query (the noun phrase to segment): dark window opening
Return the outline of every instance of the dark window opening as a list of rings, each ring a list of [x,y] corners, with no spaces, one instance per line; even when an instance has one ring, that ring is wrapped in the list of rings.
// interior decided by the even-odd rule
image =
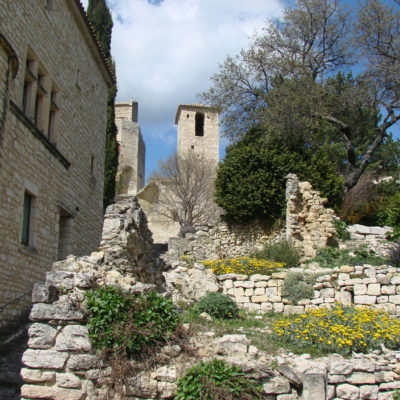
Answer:
[[[195,135],[198,136],[204,136],[204,114],[202,113],[197,112],[195,116]]]
[[[21,243],[27,246],[30,244],[31,219],[32,209],[32,204],[33,196],[26,192],[24,194],[23,212],[22,231],[21,239]]]
[[[187,114],[187,118],[191,117],[189,116],[191,115]]]
[[[191,145],[191,149],[194,150],[194,145]]]
[[[92,176],[94,173],[94,166],[95,156],[93,155],[91,155],[91,161],[90,170]]]

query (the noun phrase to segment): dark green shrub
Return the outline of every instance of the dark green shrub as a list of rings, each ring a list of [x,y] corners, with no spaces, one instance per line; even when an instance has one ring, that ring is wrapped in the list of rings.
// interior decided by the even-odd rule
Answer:
[[[255,253],[255,257],[259,259],[265,259],[271,261],[277,262],[281,262],[285,264],[286,268],[298,267],[300,259],[298,252],[288,241],[284,240],[277,243],[272,244],[268,243],[264,245],[263,249]]]
[[[165,298],[154,292],[143,294],[131,294],[114,287],[108,286],[86,292],[86,303],[89,314],[88,325],[90,340],[95,348],[118,352],[124,351],[129,354],[140,352],[144,347],[167,339],[177,326],[178,320],[178,312],[170,299]]]
[[[307,273],[295,272],[290,272],[285,279],[282,289],[282,296],[296,304],[299,301],[303,299],[309,299],[313,298],[314,292],[313,286],[316,279],[315,275]]]
[[[239,310],[235,302],[228,296],[224,295],[220,293],[208,293],[199,300],[199,302],[192,307],[192,312],[196,314],[200,314],[204,312],[215,318],[224,319],[230,319],[237,318],[239,314]]]
[[[184,377],[178,381],[176,400],[254,400],[263,399],[262,389],[253,379],[245,377],[244,373],[236,366],[230,366],[223,360],[213,360],[208,362],[202,362],[189,369]]]

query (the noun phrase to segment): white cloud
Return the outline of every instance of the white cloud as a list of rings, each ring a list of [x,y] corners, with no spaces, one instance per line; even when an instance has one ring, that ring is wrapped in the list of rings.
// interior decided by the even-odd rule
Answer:
[[[218,63],[222,63],[227,55],[234,55],[247,45],[249,36],[263,27],[267,18],[275,18],[280,16],[283,9],[283,0],[165,0],[157,5],[150,4],[147,0],[108,0],[114,20],[112,47],[112,53],[116,62],[118,85],[118,101],[124,101],[132,99],[139,102],[139,119],[146,140],[165,138],[165,145],[169,150],[171,146],[171,128],[174,123],[175,112],[179,103],[196,103],[196,95],[209,87],[211,75],[217,71]],[[147,147],[149,153],[158,150]]]

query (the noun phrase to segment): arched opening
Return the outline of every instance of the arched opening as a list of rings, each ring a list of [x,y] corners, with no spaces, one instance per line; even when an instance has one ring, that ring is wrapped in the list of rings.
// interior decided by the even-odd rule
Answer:
[[[195,116],[195,135],[198,136],[204,136],[204,114],[199,112],[197,112]]]

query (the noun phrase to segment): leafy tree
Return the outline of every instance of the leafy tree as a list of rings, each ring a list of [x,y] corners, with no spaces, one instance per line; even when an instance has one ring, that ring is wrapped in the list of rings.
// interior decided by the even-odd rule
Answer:
[[[290,172],[298,174],[300,178],[311,182],[315,188],[330,200],[330,205],[337,206],[342,197],[342,179],[336,172],[335,166],[326,156],[319,154],[302,153],[289,148],[280,137],[270,137],[266,141],[263,129],[253,128],[243,139],[228,148],[224,161],[220,163],[217,173],[216,182],[216,203],[226,211],[229,219],[245,222],[256,218],[270,221],[281,217],[285,208],[285,177]]]
[[[235,57],[228,57],[212,78],[212,87],[201,97],[207,102],[219,107],[227,136],[235,140],[240,139],[248,129],[256,124],[267,126],[266,134],[280,135],[288,141],[310,148],[330,147],[336,156],[341,155],[340,170],[344,177],[346,191],[355,186],[374,158],[378,149],[389,135],[389,130],[400,118],[400,92],[399,87],[400,65],[400,13],[394,9],[383,5],[378,0],[363,0],[359,7],[357,20],[335,0],[297,0],[295,6],[285,10],[282,22],[269,21],[262,34],[254,36],[248,48]],[[346,69],[359,63],[356,77],[346,74]]]
[[[114,202],[116,187],[116,177],[118,166],[118,144],[116,139],[117,129],[115,123],[115,106],[114,106],[117,90],[116,84],[109,88],[107,104],[107,118],[106,141],[105,155],[104,176],[104,186],[103,205],[105,207]],[[107,60],[115,75],[115,66],[111,56],[111,39],[113,23],[111,15],[107,5],[106,0],[89,0],[87,12],[89,20],[95,31],[98,42]]]

